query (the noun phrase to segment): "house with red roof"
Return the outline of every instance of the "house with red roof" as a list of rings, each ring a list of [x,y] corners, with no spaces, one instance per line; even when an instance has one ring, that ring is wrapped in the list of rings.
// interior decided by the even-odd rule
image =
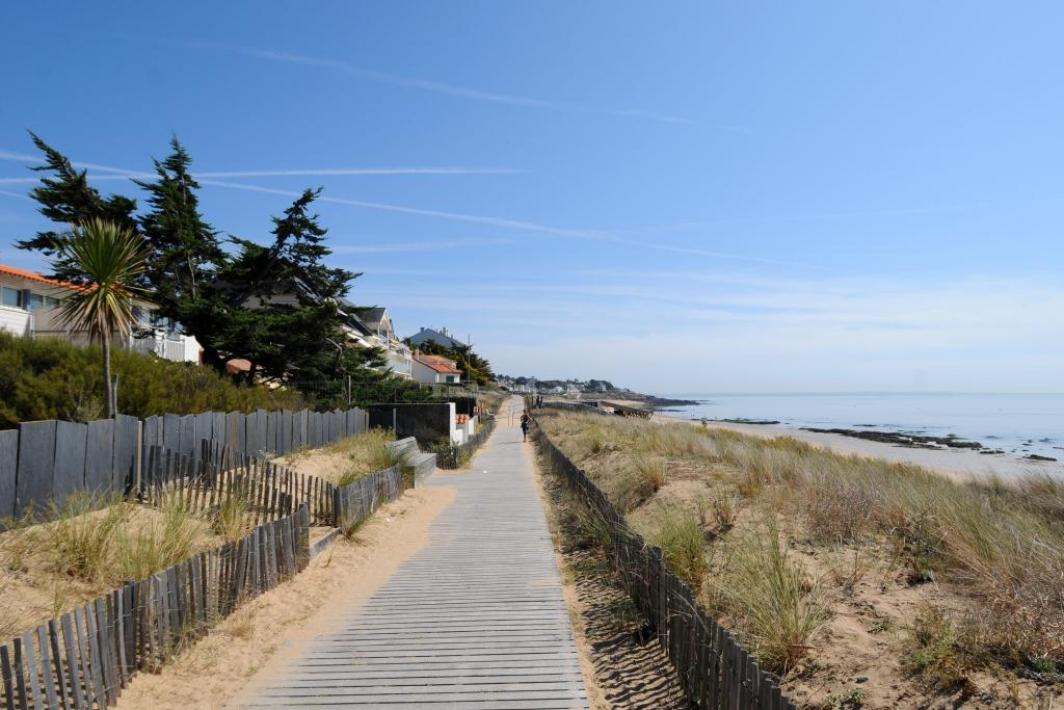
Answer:
[[[460,384],[462,373],[455,361],[444,356],[438,355],[431,355],[415,352],[412,365],[412,374],[415,381],[424,384]]]
[[[73,330],[59,319],[59,307],[62,301],[84,287],[47,277],[31,270],[0,264],[0,330],[24,337],[43,338],[49,337],[66,339],[76,344],[85,345],[89,342],[88,333]],[[154,316],[152,305],[145,301],[137,301],[140,318],[132,334],[114,341],[118,346],[176,361],[199,362],[202,350],[195,338],[182,334],[177,325]]]

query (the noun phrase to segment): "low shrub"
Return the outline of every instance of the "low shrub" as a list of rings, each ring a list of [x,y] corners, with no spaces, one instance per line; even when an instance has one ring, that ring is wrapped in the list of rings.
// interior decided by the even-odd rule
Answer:
[[[906,631],[904,665],[908,671],[921,677],[936,691],[945,691],[952,690],[965,683],[966,679],[963,663],[957,648],[957,635],[954,623],[945,612],[938,608],[927,606],[920,611]]]
[[[11,427],[22,421],[53,419],[83,421],[101,417],[103,412],[102,361],[99,347],[79,347],[59,339],[19,337],[0,331],[0,427]],[[112,367],[119,382],[118,403],[120,412],[141,418],[167,412],[186,414],[208,411],[252,411],[256,409],[298,409],[305,406],[302,397],[294,391],[236,385],[228,378],[200,365],[167,361],[154,356],[116,348],[112,355]]]

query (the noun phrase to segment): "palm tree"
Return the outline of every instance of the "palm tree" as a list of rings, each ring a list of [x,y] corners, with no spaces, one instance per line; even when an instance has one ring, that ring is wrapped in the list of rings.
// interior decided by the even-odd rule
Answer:
[[[137,319],[137,310],[133,299],[138,290],[134,283],[145,268],[146,251],[142,237],[131,230],[100,219],[92,219],[75,229],[73,234],[62,246],[56,258],[70,260],[80,271],[87,283],[61,302],[59,318],[64,325],[76,330],[87,331],[92,340],[99,340],[102,346],[105,387],[106,417],[114,417],[117,411],[117,400],[111,372],[111,338],[113,334],[128,335]]]

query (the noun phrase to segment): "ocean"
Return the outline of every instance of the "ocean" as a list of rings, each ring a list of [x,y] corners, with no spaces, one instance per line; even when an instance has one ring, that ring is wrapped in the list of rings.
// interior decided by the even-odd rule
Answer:
[[[1064,394],[671,394],[670,397],[699,401],[698,405],[668,407],[665,413],[686,418],[778,420],[782,425],[793,427],[837,428],[908,433],[942,437],[951,434],[1020,456],[1036,454],[1064,460]]]

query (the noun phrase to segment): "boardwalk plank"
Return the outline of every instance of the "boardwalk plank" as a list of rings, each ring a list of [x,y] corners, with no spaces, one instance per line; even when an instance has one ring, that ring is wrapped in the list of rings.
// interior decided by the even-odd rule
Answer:
[[[310,641],[305,651],[278,674],[258,680],[241,707],[311,707],[315,706],[413,708],[587,708],[586,692],[547,523],[533,476],[530,445],[522,444],[519,428],[499,426],[467,471],[459,476],[429,479],[426,485],[448,485],[457,489],[456,501],[432,523],[428,546],[400,567],[372,598],[339,621],[335,629]],[[362,499],[352,499],[351,504],[371,506],[378,492],[367,489]]]

